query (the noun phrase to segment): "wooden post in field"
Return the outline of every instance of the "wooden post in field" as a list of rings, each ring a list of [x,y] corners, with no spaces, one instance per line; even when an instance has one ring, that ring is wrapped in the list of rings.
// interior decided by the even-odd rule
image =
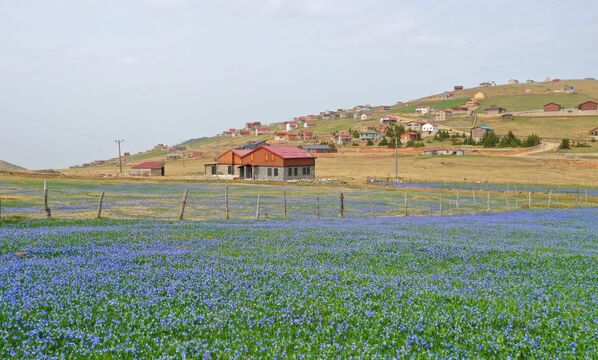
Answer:
[[[518,208],[518,194],[516,190],[515,193],[515,207]]]
[[[549,209],[551,206],[552,194],[552,190],[549,190],[548,206]]]
[[[472,189],[472,198],[474,206],[478,205],[477,204],[475,192],[475,189]]]
[[[532,191],[528,192],[528,208],[531,209],[531,192]]]
[[[2,220],[2,196],[0,193],[0,220]]]
[[[260,215],[260,194],[257,195],[256,209],[256,213],[255,218],[258,219],[259,219]]]
[[[48,184],[46,180],[44,180],[43,197],[44,195],[44,210],[46,214],[46,217],[49,218],[51,217],[51,211],[48,205]]]
[[[586,207],[588,203],[588,191],[589,190],[585,189],[585,203]]]
[[[440,195],[439,204],[439,210],[440,216],[443,216],[443,205],[442,194]]]
[[[343,218],[344,216],[344,194],[342,193],[340,193],[339,198],[340,202],[339,213],[339,217]]]
[[[369,200],[370,211],[371,217],[375,217],[375,214],[373,205],[372,200],[370,195]]]
[[[459,192],[457,192],[456,203],[456,208],[459,209]]]
[[[188,189],[186,188],[182,199],[181,208],[179,218],[179,220],[183,220],[184,218],[184,213],[187,201],[188,193]]]
[[[105,197],[105,192],[101,192],[98,203],[97,215],[96,218],[99,219],[101,218],[101,214],[102,210],[104,195]]]
[[[487,209],[489,212],[491,208],[490,203],[490,193],[491,192],[487,191]]]
[[[429,200],[429,216],[433,216],[433,213],[432,200]]]
[[[284,218],[287,218],[288,213],[287,210],[287,200],[286,189],[283,193],[284,212]]]
[[[318,220],[320,217],[320,199],[321,198],[317,197],[316,202],[316,213]]]
[[[407,193],[405,190],[404,197],[404,216],[408,216],[408,198]]]
[[[229,201],[228,190],[228,186],[225,186],[225,219],[229,220]]]

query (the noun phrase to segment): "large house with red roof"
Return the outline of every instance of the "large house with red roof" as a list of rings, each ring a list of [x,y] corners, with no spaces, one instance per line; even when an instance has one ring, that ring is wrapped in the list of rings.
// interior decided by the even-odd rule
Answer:
[[[162,161],[147,161],[133,166],[131,169],[131,175],[136,176],[165,176],[165,163]]]
[[[206,174],[214,176],[223,175],[231,175],[242,179],[255,180],[278,181],[311,180],[315,180],[315,161],[316,157],[308,153],[304,149],[293,146],[275,146],[265,145],[252,150],[243,150],[235,149],[229,150],[219,156],[215,159],[215,163],[205,165]]]

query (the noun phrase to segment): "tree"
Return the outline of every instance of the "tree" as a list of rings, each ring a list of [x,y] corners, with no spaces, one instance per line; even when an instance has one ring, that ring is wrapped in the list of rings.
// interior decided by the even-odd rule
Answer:
[[[563,150],[568,149],[570,149],[570,143],[569,139],[564,138],[559,146],[559,149]]]
[[[372,140],[370,139],[368,139],[366,145],[369,146],[373,146],[374,144]]]
[[[463,139],[463,144],[466,145],[475,145],[473,146],[477,145],[477,143],[471,136],[469,137],[464,140]]]
[[[388,145],[388,141],[387,141],[386,137],[383,137],[381,141],[377,144],[380,146],[384,146]]]
[[[498,145],[499,140],[495,133],[493,132],[489,132],[485,133],[480,142],[481,145],[486,148],[491,148],[496,147],[497,143]]]
[[[539,136],[535,134],[531,134],[523,141],[522,146],[523,147],[531,147],[539,145],[541,142],[541,140]]]
[[[512,131],[509,131],[507,135],[502,137],[497,145],[502,148],[507,147],[517,147],[521,146],[521,141],[516,137]]]

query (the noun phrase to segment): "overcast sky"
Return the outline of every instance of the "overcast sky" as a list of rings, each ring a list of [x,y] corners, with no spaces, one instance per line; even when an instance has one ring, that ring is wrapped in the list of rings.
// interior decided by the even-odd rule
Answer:
[[[543,80],[546,76],[565,78],[598,77],[598,1],[526,0],[509,1],[291,0],[0,0],[0,159],[33,169],[62,167],[116,155],[115,138],[125,139],[125,151],[135,152],[160,143],[171,144],[192,138],[213,135],[227,128],[241,126],[247,121],[276,122],[296,116],[363,103],[388,104],[443,91],[458,83],[470,87],[488,79],[503,83],[510,78]]]

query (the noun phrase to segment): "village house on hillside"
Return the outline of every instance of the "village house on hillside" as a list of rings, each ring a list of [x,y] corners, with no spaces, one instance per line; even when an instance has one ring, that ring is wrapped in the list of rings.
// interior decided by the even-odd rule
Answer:
[[[147,161],[133,166],[131,169],[131,175],[136,176],[165,176],[165,163],[162,161]]]
[[[347,144],[353,140],[353,136],[349,134],[341,132],[333,136],[333,139],[334,143],[341,145]]]
[[[440,93],[440,98],[446,100],[446,99],[450,99],[454,98],[454,93],[449,91],[446,91],[441,94]]]
[[[430,112],[431,111],[431,107],[428,105],[417,105],[415,109],[416,114],[423,115],[424,115]]]
[[[377,131],[373,130],[366,130],[368,131],[363,131],[359,133],[359,140],[362,141],[371,141],[376,142],[381,139],[382,135]]]
[[[485,100],[486,98],[485,94],[482,92],[477,92],[474,96],[472,100],[478,101]]]
[[[329,145],[319,144],[321,145],[306,145],[298,146],[301,148],[305,150],[306,150],[306,152],[310,154],[315,153],[336,153],[337,149],[336,148]]]
[[[582,103],[577,106],[578,110],[583,111],[597,111],[598,109],[598,103],[593,101],[587,101]]]
[[[252,130],[258,127],[262,127],[262,126],[261,122],[247,122],[245,126],[246,129],[251,130]]]
[[[513,120],[513,114],[509,113],[505,113],[501,115],[501,119],[504,120]]]
[[[551,103],[545,104],[543,108],[544,110],[544,112],[558,112],[562,110],[562,106],[559,104],[552,102]]]
[[[400,137],[400,140],[403,144],[408,142],[409,141],[413,141],[417,140],[418,134],[417,132],[413,131],[407,131],[403,133],[402,133]]]
[[[262,140],[260,141],[250,141],[244,144],[237,147],[236,150],[252,150],[262,146],[266,146],[267,145],[267,141],[266,140]]]
[[[444,121],[448,119],[452,116],[452,110],[444,109],[446,110],[440,110],[435,113],[435,120],[438,121]]]
[[[257,136],[267,134],[270,132],[270,129],[265,127],[255,127],[254,130],[254,134]]]
[[[212,176],[223,175],[230,175],[238,177],[242,179],[255,180],[287,181],[292,180],[315,180],[315,156],[309,154],[302,148],[291,146],[262,146],[252,150],[229,150],[216,158],[215,163],[205,164],[205,173]]]
[[[417,121],[412,121],[405,123],[405,126],[406,130],[419,132],[422,130],[422,126],[426,123],[425,122]]]
[[[371,118],[371,114],[369,113],[363,113],[362,115],[361,113],[360,119],[363,121],[367,120]]]
[[[506,111],[506,109],[498,106],[496,105],[491,105],[491,106],[485,109],[484,112],[489,115],[498,115]]]
[[[598,127],[596,128],[595,128],[589,131],[588,134],[595,139],[597,139],[598,141]]]
[[[464,89],[464,86],[460,85],[455,85],[453,89],[455,91],[460,91]]]
[[[303,128],[312,128],[316,126],[316,122],[314,121],[306,121],[303,126],[305,127]]]
[[[285,123],[285,125],[286,131],[290,131],[297,128],[298,127],[298,123],[295,121],[289,121]]]
[[[397,118],[393,117],[383,117],[381,118],[380,119],[380,124],[396,124],[398,120]]]
[[[475,142],[482,140],[482,139],[487,133],[491,133],[494,132],[494,129],[490,127],[485,125],[480,125],[482,126],[475,127],[470,130],[470,136]]]
[[[435,135],[438,131],[438,127],[437,125],[433,123],[428,122],[421,126],[421,130],[422,134],[429,135]]]

